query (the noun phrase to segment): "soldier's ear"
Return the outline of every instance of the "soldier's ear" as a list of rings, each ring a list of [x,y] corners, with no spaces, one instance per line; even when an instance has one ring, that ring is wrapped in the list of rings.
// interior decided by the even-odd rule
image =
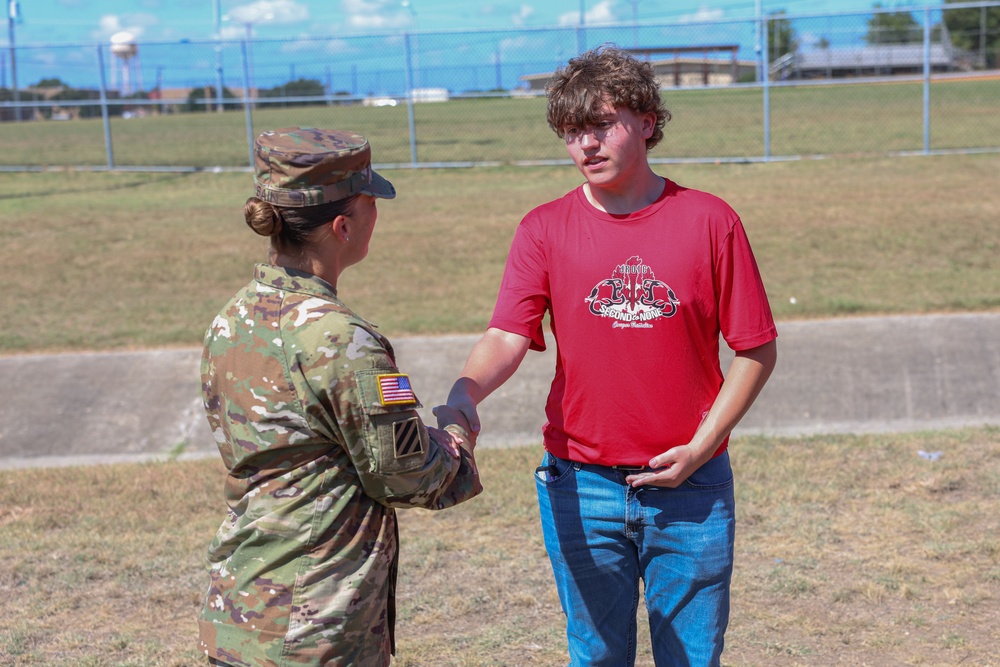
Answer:
[[[338,215],[330,223],[335,238],[336,238],[343,243],[347,243],[349,240],[349,223],[348,218],[344,215]]]

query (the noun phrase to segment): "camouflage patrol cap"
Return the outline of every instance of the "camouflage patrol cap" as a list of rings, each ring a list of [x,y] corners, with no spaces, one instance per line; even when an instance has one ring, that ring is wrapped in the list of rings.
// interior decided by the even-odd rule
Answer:
[[[255,140],[255,188],[257,197],[272,204],[287,207],[306,207],[337,201],[361,193],[381,198],[394,198],[396,193],[392,184],[371,169],[371,148],[366,138],[356,133],[345,131],[293,127],[264,132]]]

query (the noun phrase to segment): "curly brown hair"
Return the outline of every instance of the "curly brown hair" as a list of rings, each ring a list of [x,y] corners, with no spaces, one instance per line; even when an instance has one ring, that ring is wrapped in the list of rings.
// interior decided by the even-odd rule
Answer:
[[[664,136],[663,128],[672,116],[664,105],[652,67],[648,62],[640,61],[614,45],[606,44],[569,60],[567,66],[556,71],[546,88],[548,98],[547,119],[550,126],[560,138],[564,138],[566,129],[572,127],[582,128],[595,126],[601,119],[601,111],[606,102],[617,108],[626,108],[637,114],[656,113],[657,119],[653,133],[646,141],[647,152],[656,146]]]

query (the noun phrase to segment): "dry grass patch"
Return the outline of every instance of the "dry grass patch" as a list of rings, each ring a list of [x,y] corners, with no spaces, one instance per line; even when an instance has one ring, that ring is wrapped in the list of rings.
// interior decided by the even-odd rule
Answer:
[[[193,650],[194,615],[201,602],[204,575],[199,558],[220,520],[211,509],[219,507],[221,465],[211,462],[10,471],[0,475],[0,665],[194,665],[198,656]]]
[[[733,612],[724,664],[731,666],[920,665],[1000,665],[1000,651],[995,640],[1000,610],[1000,429],[940,433],[798,439],[738,439],[732,447],[739,511]],[[179,666],[201,664],[195,649],[196,619],[205,583],[202,555],[222,516],[221,465],[208,461],[1,472],[0,485],[0,665]],[[448,512],[403,511],[398,665],[409,667],[469,667],[566,664],[564,627],[540,535],[531,473],[542,453],[539,447],[480,450],[486,492],[478,499]],[[647,639],[640,637],[639,665],[651,666]],[[943,452],[933,463],[916,455],[919,450]]]
[[[0,352],[126,348],[200,344],[204,329],[227,299],[250,278],[252,264],[265,258],[265,241],[246,229],[241,206],[251,191],[249,174],[102,174],[72,173],[0,174],[0,262],[5,268],[5,325],[0,332]],[[721,195],[743,216],[777,317],[785,319],[860,314],[987,310],[1000,307],[1000,244],[995,233],[1000,207],[995,185],[1000,154],[738,165],[657,165],[657,170],[682,184]],[[399,190],[398,199],[380,204],[377,226],[368,260],[344,273],[340,287],[344,300],[390,335],[482,332],[491,313],[510,242],[519,219],[533,206],[562,195],[581,181],[574,167],[446,170],[395,170],[388,174]]]
[[[1000,664],[995,632],[1000,622],[1000,523],[995,506],[1000,495],[1000,432],[995,429],[944,434],[877,436],[741,442],[733,452],[740,488],[740,550],[735,581],[733,626],[727,658],[735,665],[915,665]],[[931,462],[917,455],[919,450],[943,452],[940,460]]]

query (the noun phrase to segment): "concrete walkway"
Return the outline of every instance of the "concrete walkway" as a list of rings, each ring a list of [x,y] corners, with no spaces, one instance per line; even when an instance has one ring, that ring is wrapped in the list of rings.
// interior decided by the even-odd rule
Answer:
[[[832,433],[896,432],[1000,424],[1000,313],[860,318],[779,323],[779,363],[774,375],[736,434],[806,435]],[[133,352],[10,356],[0,360],[0,469],[194,457],[218,454],[201,407],[198,369],[200,349],[170,349]],[[482,447],[540,443],[544,400],[556,361],[553,348],[545,353],[530,353],[514,377],[481,405]],[[443,401],[477,336],[406,337],[394,340],[399,367],[410,375],[429,422],[431,406]],[[727,367],[731,352],[723,353],[723,369]]]

